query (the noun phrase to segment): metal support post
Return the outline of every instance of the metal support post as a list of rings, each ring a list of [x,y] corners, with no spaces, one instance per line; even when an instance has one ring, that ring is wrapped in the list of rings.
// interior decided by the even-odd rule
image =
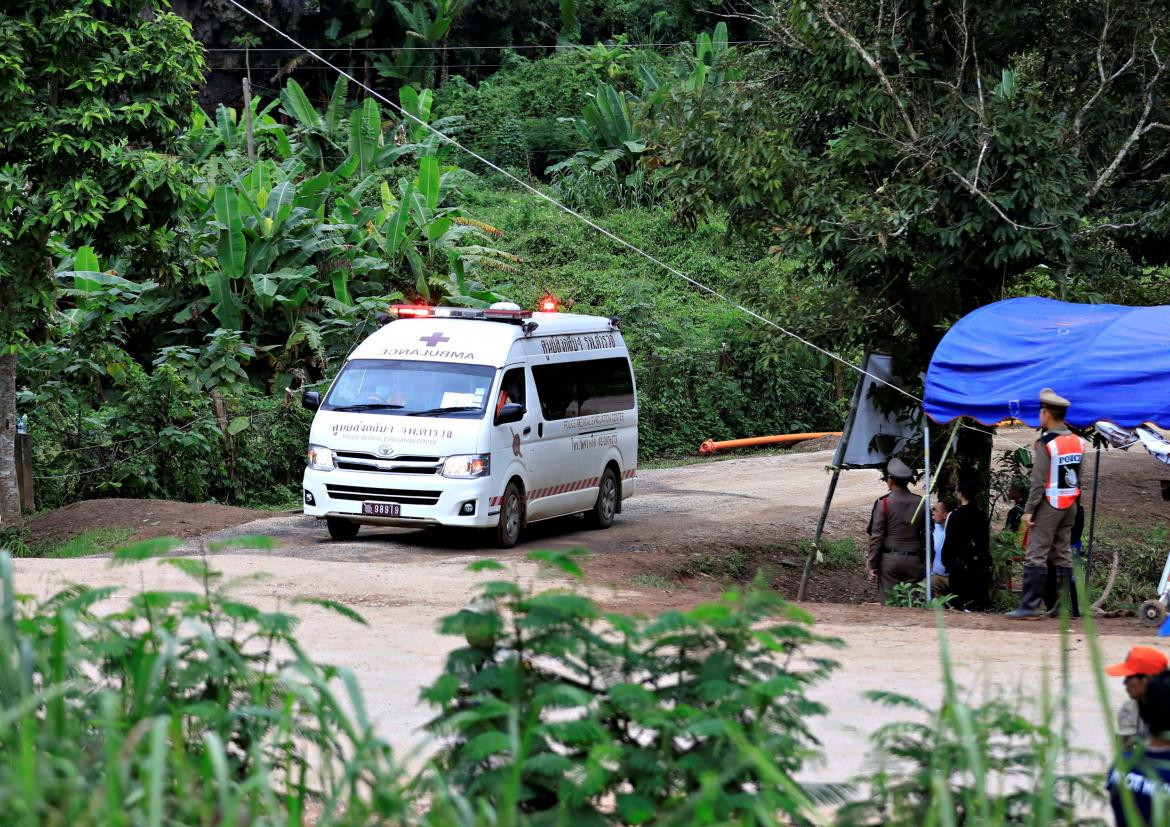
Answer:
[[[932,544],[933,530],[933,518],[930,501],[931,486],[930,437],[929,420],[924,414],[923,432],[924,436],[924,495],[923,504],[925,511],[924,517],[926,525],[925,532],[926,569],[925,576],[925,596],[928,603],[932,600],[932,589],[931,574],[933,566]]]
[[[1091,506],[1085,557],[1084,581],[1084,588],[1087,599],[1090,581],[1093,557],[1095,525],[1101,458],[1101,448],[1098,443],[1096,449]]]

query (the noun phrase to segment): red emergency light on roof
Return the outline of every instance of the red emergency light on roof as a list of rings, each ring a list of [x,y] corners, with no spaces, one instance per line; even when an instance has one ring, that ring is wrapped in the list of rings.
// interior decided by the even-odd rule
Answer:
[[[424,305],[391,305],[389,309],[391,315],[400,318],[420,318],[432,316],[434,308]]]
[[[559,305],[555,297],[550,294],[546,294],[541,300],[539,304],[539,308],[542,312],[553,313],[558,311]]]
[[[392,318],[445,318],[520,322],[531,318],[533,311],[517,309],[491,308],[436,307],[424,305],[392,305],[389,309]]]

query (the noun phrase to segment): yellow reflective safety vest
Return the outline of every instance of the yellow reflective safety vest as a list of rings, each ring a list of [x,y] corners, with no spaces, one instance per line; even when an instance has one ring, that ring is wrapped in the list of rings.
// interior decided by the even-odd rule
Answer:
[[[1084,441],[1076,434],[1060,434],[1044,440],[1050,460],[1049,474],[1045,490],[1046,499],[1052,507],[1062,510],[1074,506],[1081,492],[1079,478],[1084,452]]]

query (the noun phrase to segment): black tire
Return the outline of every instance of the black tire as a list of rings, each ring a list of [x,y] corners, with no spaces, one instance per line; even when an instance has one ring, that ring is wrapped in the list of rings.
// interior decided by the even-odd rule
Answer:
[[[352,541],[357,537],[360,527],[358,523],[342,518],[327,517],[326,519],[329,535],[333,540],[344,541]]]
[[[1138,614],[1144,624],[1153,627],[1157,627],[1161,625],[1167,616],[1167,608],[1161,600],[1146,600],[1141,604]]]
[[[609,528],[614,522],[618,504],[619,490],[617,476],[613,469],[607,467],[601,477],[597,499],[592,509],[586,513],[586,519],[590,527],[597,529]]]
[[[510,482],[506,487],[500,502],[499,520],[496,529],[496,542],[499,547],[505,549],[514,547],[518,542],[524,522],[524,502],[519,486],[514,482]]]

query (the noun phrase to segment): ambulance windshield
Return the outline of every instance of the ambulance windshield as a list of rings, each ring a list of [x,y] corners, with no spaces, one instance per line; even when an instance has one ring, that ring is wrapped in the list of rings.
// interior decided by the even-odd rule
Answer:
[[[321,407],[325,410],[346,411],[409,416],[448,416],[460,418],[481,418],[485,412],[488,395],[496,370],[489,366],[431,362],[359,359],[348,362],[337,377]]]

